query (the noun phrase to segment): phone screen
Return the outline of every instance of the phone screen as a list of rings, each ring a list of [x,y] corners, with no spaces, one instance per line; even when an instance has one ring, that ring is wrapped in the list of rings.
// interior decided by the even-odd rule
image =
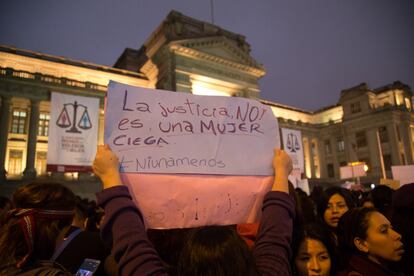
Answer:
[[[78,270],[76,274],[76,276],[88,276],[93,275],[96,271],[100,263],[100,261],[99,260],[91,259],[85,259]]]

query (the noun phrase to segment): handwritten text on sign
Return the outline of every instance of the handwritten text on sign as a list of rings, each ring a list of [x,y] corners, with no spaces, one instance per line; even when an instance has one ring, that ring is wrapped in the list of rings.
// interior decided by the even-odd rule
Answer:
[[[278,126],[277,121],[269,107],[256,101],[243,98],[235,98],[215,96],[200,96],[184,93],[179,93],[135,87],[111,82],[108,89],[105,119],[105,141],[119,157],[123,172],[228,174],[237,175],[273,175],[272,166],[273,148],[280,145],[279,138],[277,134]]]

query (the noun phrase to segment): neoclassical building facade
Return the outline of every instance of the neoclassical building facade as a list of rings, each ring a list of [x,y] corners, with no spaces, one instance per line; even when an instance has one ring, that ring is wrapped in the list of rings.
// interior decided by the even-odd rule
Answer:
[[[413,164],[414,152],[414,128],[413,95],[410,87],[398,81],[379,88],[370,88],[365,83],[340,91],[338,103],[312,112],[260,99],[259,79],[266,74],[264,66],[250,56],[250,47],[244,36],[230,32],[217,26],[188,17],[173,10],[139,49],[125,49],[113,67],[104,66],[2,45],[0,51],[0,179],[31,178],[50,175],[46,170],[46,159],[48,147],[48,131],[50,116],[50,103],[51,91],[100,98],[99,144],[103,142],[103,102],[109,79],[131,85],[204,95],[218,95],[244,97],[257,99],[270,106],[281,127],[300,130],[302,134],[306,178],[335,182],[339,180],[339,168],[353,161],[364,161],[368,166],[366,181],[377,181],[381,178],[391,177],[391,165]]]

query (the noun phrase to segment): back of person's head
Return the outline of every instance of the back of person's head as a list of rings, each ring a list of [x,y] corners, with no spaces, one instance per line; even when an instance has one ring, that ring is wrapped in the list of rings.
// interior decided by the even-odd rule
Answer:
[[[49,259],[53,253],[57,237],[65,227],[70,225],[73,217],[73,211],[75,204],[75,197],[72,191],[60,184],[56,183],[30,183],[19,188],[13,193],[12,200],[14,209],[9,212],[7,220],[0,230],[0,259],[4,265],[14,265],[21,267],[31,260],[36,260]]]
[[[380,212],[388,218],[390,219],[391,217],[391,210],[392,198],[394,191],[393,189],[385,185],[377,185],[371,192],[371,197],[374,207]]]
[[[11,200],[7,197],[4,196],[0,196],[0,209],[2,209],[9,208],[11,205]]]
[[[303,224],[311,224],[316,222],[317,221],[316,216],[316,208],[315,204],[311,198],[305,193],[303,192],[304,193],[299,193],[296,199],[300,206]]]
[[[319,186],[314,186],[310,194],[310,198],[316,203],[320,201],[322,196],[324,192],[323,187],[318,185]]]
[[[3,225],[4,221],[5,218],[7,213],[10,209],[12,205],[11,201],[8,197],[0,196],[0,226]]]
[[[104,211],[102,208],[96,207],[94,208],[90,208],[89,213],[88,211],[88,216],[85,222],[85,230],[93,232],[99,232],[100,230],[100,228],[101,222],[104,216]]]
[[[392,206],[392,224],[396,230],[402,235],[402,241],[405,247],[405,252],[402,259],[401,265],[403,270],[406,275],[414,275],[414,267],[413,263],[414,257],[414,183],[404,185],[400,188],[395,191],[393,195]]]
[[[294,270],[299,276],[312,274],[314,268],[309,264],[315,261],[318,262],[318,273],[325,275],[335,275],[337,260],[337,255],[335,243],[335,238],[332,233],[320,224],[313,223],[311,224],[305,225],[301,234],[294,242],[292,246],[293,252]],[[309,242],[313,242],[313,245],[309,246]]]
[[[236,232],[234,229],[228,226],[206,226],[195,229],[190,234],[187,242],[182,252],[178,266],[178,274],[181,275],[245,275],[258,275],[252,253],[248,248],[246,244]]]

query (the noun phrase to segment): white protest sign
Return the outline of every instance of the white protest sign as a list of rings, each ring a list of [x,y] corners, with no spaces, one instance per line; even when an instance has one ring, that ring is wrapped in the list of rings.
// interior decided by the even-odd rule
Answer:
[[[366,176],[366,172],[364,168],[365,164],[366,163],[361,163],[356,165],[352,165],[344,166],[340,167],[340,178],[343,179],[359,177]]]
[[[51,115],[50,119],[48,143],[47,164],[47,171],[70,172],[74,172],[91,171],[91,166],[96,154],[98,131],[99,105],[99,99],[52,92],[51,99]]]
[[[108,88],[105,117],[105,141],[118,156],[122,172],[129,173],[189,173],[239,175],[273,175],[272,161],[273,157],[273,148],[280,147],[278,135],[278,123],[269,106],[264,105],[257,101],[244,98],[213,96],[198,96],[186,93],[180,93],[136,87],[110,81]]]
[[[281,128],[283,145],[284,145],[284,150],[288,153],[292,160],[293,168],[295,169],[299,169],[302,174],[304,171],[304,154],[303,150],[301,132],[297,130],[289,129],[285,128]]]
[[[414,183],[414,165],[404,165],[402,166],[391,166],[393,177],[394,180],[398,180],[400,181],[400,185],[402,185],[410,183]]]
[[[309,182],[308,179],[300,179],[302,180],[298,180],[297,185],[297,187],[304,191],[307,195],[311,195],[310,194]]]
[[[342,179],[353,178],[354,176],[352,166],[341,166],[340,169],[340,178]]]

